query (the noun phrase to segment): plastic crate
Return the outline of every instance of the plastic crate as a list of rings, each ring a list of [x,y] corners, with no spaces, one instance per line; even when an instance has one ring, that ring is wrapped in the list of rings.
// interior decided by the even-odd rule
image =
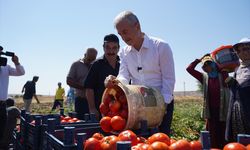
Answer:
[[[85,127],[81,128],[69,127],[64,127],[64,129],[54,130],[55,131],[45,132],[45,133],[47,137],[47,149],[62,150],[69,150],[67,149],[74,150],[83,150],[83,141],[91,137],[94,133],[98,132],[103,133],[103,132],[100,127],[101,126],[96,126],[94,127]],[[75,140],[76,138],[76,142],[75,144]],[[67,138],[64,138],[65,137]]]

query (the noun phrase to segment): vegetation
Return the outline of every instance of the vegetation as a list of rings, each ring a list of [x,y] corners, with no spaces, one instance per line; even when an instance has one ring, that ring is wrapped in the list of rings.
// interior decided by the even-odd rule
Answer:
[[[195,140],[199,139],[200,134],[200,130],[201,131],[205,129],[205,124],[204,120],[201,119],[202,103],[202,100],[200,99],[192,99],[194,98],[188,99],[186,99],[182,98],[184,99],[179,99],[175,100],[175,106],[173,119],[172,124],[172,130],[171,137],[175,139],[180,139],[184,138],[190,140]]]

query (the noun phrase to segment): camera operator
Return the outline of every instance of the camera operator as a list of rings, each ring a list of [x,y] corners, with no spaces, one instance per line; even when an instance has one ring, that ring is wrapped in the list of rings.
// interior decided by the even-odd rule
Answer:
[[[0,55],[12,56],[12,61],[15,65],[15,67],[11,67],[10,65],[6,64],[7,62],[7,58],[1,57],[1,60],[3,60],[5,59],[5,63],[3,65],[2,61],[1,61],[0,68],[0,140],[2,139],[3,135],[3,133],[7,119],[6,105],[6,101],[8,96],[8,92],[9,76],[20,76],[25,74],[25,72],[23,66],[21,65],[20,64],[18,57],[13,53],[7,52],[5,53],[4,54],[3,49],[0,45]],[[1,144],[0,147],[1,149]]]

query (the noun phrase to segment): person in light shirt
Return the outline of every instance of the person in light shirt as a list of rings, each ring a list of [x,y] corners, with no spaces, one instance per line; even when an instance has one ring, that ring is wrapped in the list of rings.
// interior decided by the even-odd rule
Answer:
[[[143,85],[155,88],[159,90],[163,96],[167,107],[167,111],[159,128],[160,132],[163,132],[169,135],[172,120],[174,105],[173,97],[173,93],[175,82],[175,76],[174,63],[172,51],[168,43],[158,38],[148,36],[141,31],[140,23],[136,15],[129,11],[124,11],[117,15],[114,21],[114,25],[118,33],[127,45],[121,50],[120,57],[120,66],[119,73],[117,77],[110,75],[105,79],[105,83],[106,87],[111,87],[118,82],[122,82],[124,84],[132,84]]]
[[[7,119],[6,105],[6,101],[8,97],[8,90],[9,80],[9,76],[20,76],[25,74],[25,71],[22,65],[20,65],[19,59],[15,54],[12,58],[12,62],[15,64],[15,68],[9,65],[8,64],[4,66],[0,66],[0,140],[1,140],[5,126],[5,123]],[[3,49],[1,46],[0,48],[0,52],[1,54]]]

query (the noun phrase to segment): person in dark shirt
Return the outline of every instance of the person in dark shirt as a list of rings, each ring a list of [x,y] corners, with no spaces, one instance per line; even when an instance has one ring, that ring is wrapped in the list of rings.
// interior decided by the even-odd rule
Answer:
[[[4,136],[2,140],[0,140],[0,149],[5,149],[7,150],[12,141],[12,135],[13,131],[16,126],[17,122],[17,119],[20,118],[20,110],[15,106],[14,105],[14,100],[12,98],[8,98],[6,101],[7,111],[7,118],[6,127],[4,131]]]
[[[105,89],[104,82],[105,78],[109,75],[113,75],[116,76],[118,75],[120,63],[119,62],[119,58],[117,54],[119,50],[120,46],[119,45],[119,41],[118,37],[114,34],[109,34],[104,37],[104,45],[103,43],[104,54],[101,58],[97,59],[92,65],[88,74],[86,78],[84,86],[86,89],[86,96],[88,101],[90,114],[91,113],[95,113],[98,120],[100,115],[99,108],[100,102],[101,104],[102,95]]]
[[[22,89],[22,94],[24,91],[23,99],[24,103],[24,107],[27,112],[30,112],[30,106],[32,101],[33,95],[39,105],[40,102],[37,97],[36,92],[36,82],[37,82],[39,78],[38,76],[34,76],[32,81],[27,81],[25,85],[24,85]]]

